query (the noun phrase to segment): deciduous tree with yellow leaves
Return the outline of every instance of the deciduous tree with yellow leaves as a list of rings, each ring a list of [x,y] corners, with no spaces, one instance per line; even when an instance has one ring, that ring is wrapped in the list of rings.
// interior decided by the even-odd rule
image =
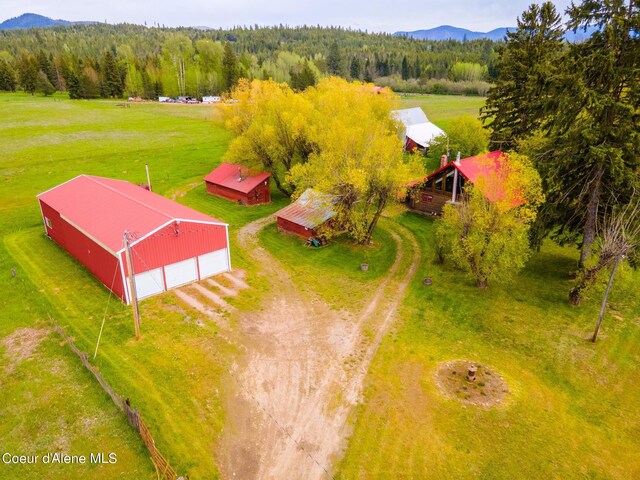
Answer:
[[[268,81],[241,82],[232,94],[239,102],[227,112],[226,125],[238,134],[225,157],[230,160],[251,166],[259,164],[273,174],[277,187],[286,194],[299,195],[309,187],[333,195],[338,214],[334,223],[338,231],[346,231],[360,244],[370,243],[372,234],[385,207],[396,198],[406,182],[424,174],[420,158],[403,155],[403,145],[397,134],[397,125],[389,114],[397,105],[397,98],[392,93],[378,94],[370,84],[352,83],[334,77],[321,80],[315,88],[311,87],[300,93],[294,93],[288,86]]]

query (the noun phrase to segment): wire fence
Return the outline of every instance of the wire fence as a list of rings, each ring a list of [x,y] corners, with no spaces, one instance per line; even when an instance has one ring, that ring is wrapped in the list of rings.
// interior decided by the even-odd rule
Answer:
[[[87,354],[81,351],[59,325],[55,324],[55,329],[63,338],[72,351],[78,356],[85,367],[95,378],[112,400],[113,402],[126,416],[130,425],[138,431],[145,445],[149,452],[156,471],[158,480],[188,480],[190,476],[186,475],[181,478],[156,446],[152,435],[147,425],[143,420],[139,411],[131,406],[129,399],[124,398],[114,391],[97,369],[89,362]]]

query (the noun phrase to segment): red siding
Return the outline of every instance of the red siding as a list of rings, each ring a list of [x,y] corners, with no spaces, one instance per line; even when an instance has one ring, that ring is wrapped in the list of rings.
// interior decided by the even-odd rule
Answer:
[[[113,292],[124,300],[124,291],[121,273],[118,264],[118,258],[63,219],[59,213],[41,201],[43,216],[51,222],[51,229],[45,224],[47,235],[66,250],[79,261],[101,281],[106,287],[110,289],[113,281]],[[117,270],[114,282],[114,274]]]
[[[269,183],[267,179],[266,184],[262,183],[246,194],[226,187],[209,182],[206,182],[206,188],[208,193],[236,202],[240,200],[246,205],[252,205],[268,203],[270,202],[270,194]]]
[[[277,222],[279,230],[287,232],[306,239],[315,235],[314,230],[310,229],[306,229],[305,227],[292,222],[283,218],[277,217]]]
[[[226,227],[222,225],[213,225],[190,222],[181,222],[178,226],[173,222],[136,244],[131,247],[134,272],[139,273],[191,258],[227,247]],[[128,275],[128,268],[124,272]]]

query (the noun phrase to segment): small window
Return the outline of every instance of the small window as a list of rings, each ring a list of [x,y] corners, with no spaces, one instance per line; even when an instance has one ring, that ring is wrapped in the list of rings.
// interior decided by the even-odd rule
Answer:
[[[446,174],[445,189],[445,191],[450,193],[453,192],[454,174],[454,170],[451,170],[450,172]]]
[[[47,217],[45,217],[45,224],[49,229],[53,229],[52,224],[49,218]]]

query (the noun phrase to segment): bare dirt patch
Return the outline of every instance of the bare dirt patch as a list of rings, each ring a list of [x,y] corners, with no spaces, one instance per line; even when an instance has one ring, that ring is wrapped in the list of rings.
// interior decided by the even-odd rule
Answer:
[[[402,262],[405,255],[400,235],[392,234],[398,246],[395,262],[385,277],[372,289],[371,296],[361,313],[353,314],[326,303],[311,292],[301,290],[278,259],[270,255],[257,241],[257,232],[275,219],[268,217],[246,225],[238,234],[239,244],[258,261],[263,277],[256,281],[268,281],[272,291],[261,309],[250,313],[236,312],[240,329],[235,334],[245,353],[229,370],[236,387],[227,399],[228,421],[220,446],[218,461],[223,478],[266,479],[313,479],[330,478],[334,462],[342,455],[350,432],[348,419],[355,405],[361,401],[363,381],[381,340],[392,324],[404,289],[414,274],[419,261],[417,244],[409,266]]]
[[[235,268],[232,272],[226,272],[221,275],[232,283],[239,289],[246,289],[250,287],[244,280],[246,275],[244,271]]]
[[[9,360],[6,371],[10,372],[21,362],[32,358],[38,346],[42,341],[51,331],[46,328],[19,328],[2,340],[6,351],[5,354]]]
[[[488,366],[467,360],[456,360],[440,364],[435,373],[435,380],[439,389],[447,396],[468,404],[489,407],[496,405],[502,402],[508,393],[508,386],[502,377]],[[469,367],[476,366],[475,380],[468,380]]]

